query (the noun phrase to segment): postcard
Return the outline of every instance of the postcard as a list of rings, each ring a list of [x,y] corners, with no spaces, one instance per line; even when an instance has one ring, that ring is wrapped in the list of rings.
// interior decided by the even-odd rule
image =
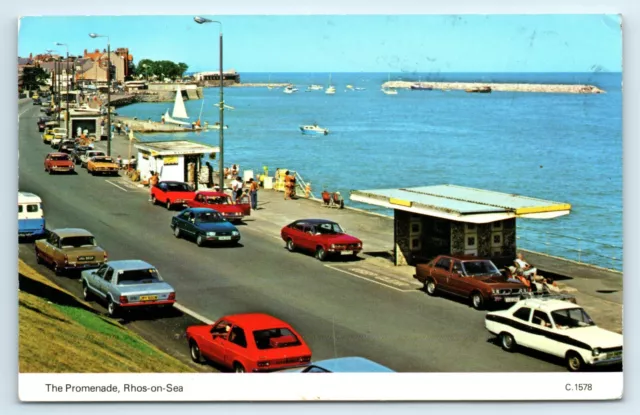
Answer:
[[[621,398],[623,385],[622,166],[622,19],[621,15],[204,15],[28,16],[20,18],[18,43],[19,185],[18,200],[19,322],[19,395],[23,402],[102,401],[297,401],[600,400]],[[517,384],[546,385],[539,388],[512,387]]]

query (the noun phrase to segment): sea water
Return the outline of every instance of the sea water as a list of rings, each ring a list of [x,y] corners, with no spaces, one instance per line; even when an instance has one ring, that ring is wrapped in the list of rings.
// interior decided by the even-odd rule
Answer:
[[[276,168],[294,169],[309,183],[317,197],[324,188],[331,192],[340,191],[348,205],[391,215],[390,211],[348,201],[349,190],[374,189],[453,184],[570,203],[573,207],[570,215],[550,220],[518,220],[518,246],[610,268],[622,269],[622,98],[621,73],[464,74],[427,74],[345,73],[330,75],[337,94],[329,96],[322,91],[304,92],[311,83],[328,87],[330,74],[283,73],[277,74],[241,73],[241,82],[293,83],[300,91],[284,95],[282,88],[250,87],[224,88],[225,103],[234,108],[225,110],[225,165],[236,164],[259,173],[265,165],[273,175]],[[605,90],[606,94],[567,94],[504,92],[472,94],[461,91],[442,91],[398,90],[397,96],[381,93],[381,84],[389,80],[591,84]],[[185,101],[191,120],[197,119],[202,108],[202,120],[212,124],[218,120],[219,88],[205,88],[205,100]],[[158,120],[173,103],[140,103],[118,109],[119,115]],[[189,139],[218,146],[219,132],[213,131],[196,133],[137,135],[141,140]],[[331,131],[328,136],[304,136],[298,126],[314,123]],[[347,85],[366,89],[361,91],[348,90]]]

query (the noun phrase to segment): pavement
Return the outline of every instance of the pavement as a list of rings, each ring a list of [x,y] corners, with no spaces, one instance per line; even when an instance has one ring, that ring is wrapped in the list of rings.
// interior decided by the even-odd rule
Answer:
[[[30,109],[20,105],[19,146],[19,188],[42,196],[46,218],[49,228],[73,226],[90,230],[108,252],[110,260],[140,258],[156,266],[164,278],[176,288],[179,306],[176,315],[168,318],[132,318],[128,323],[131,328],[178,358],[188,359],[188,348],[182,337],[187,326],[199,321],[211,322],[225,315],[244,312],[265,312],[291,323],[311,346],[314,360],[343,356],[363,356],[402,372],[541,372],[564,371],[561,361],[529,351],[511,354],[503,352],[484,328],[484,314],[455,299],[427,296],[412,278],[413,267],[393,267],[384,256],[391,246],[390,219],[349,209],[340,210],[324,208],[319,202],[306,200],[284,201],[282,193],[260,190],[259,207],[239,228],[243,237],[239,247],[199,248],[192,242],[174,238],[169,227],[170,219],[176,213],[148,203],[148,189],[141,188],[126,177],[94,177],[81,170],[75,175],[46,175],[42,167],[44,156],[52,149],[43,144],[36,126],[38,109]],[[365,254],[358,260],[321,263],[309,255],[288,252],[279,236],[280,227],[296,219],[313,216],[331,218],[365,241]],[[35,262],[32,244],[20,244],[19,257],[57,283],[80,294],[78,278],[56,276]],[[112,155],[127,154],[128,142],[124,136],[114,138]]]

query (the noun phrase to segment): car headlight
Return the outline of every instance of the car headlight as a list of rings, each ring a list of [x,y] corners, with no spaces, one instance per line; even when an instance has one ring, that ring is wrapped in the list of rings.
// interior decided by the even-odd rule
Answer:
[[[492,289],[492,293],[495,294],[499,294],[499,290],[497,289]]]
[[[207,232],[207,236],[216,236],[216,232]]]
[[[239,234],[239,232],[237,231],[232,231],[232,235],[234,236],[238,236]]]
[[[592,355],[595,356],[599,356],[601,353],[601,349],[599,348],[595,348],[594,350],[593,348]]]
[[[331,248],[333,249],[337,246],[335,244],[331,244]]]

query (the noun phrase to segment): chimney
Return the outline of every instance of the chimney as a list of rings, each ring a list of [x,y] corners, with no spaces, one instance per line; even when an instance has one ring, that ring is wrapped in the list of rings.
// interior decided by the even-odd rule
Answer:
[[[84,49],[84,57],[86,57],[87,53],[87,49]]]
[[[33,57],[32,53],[30,53],[29,58],[32,59],[32,55]]]

